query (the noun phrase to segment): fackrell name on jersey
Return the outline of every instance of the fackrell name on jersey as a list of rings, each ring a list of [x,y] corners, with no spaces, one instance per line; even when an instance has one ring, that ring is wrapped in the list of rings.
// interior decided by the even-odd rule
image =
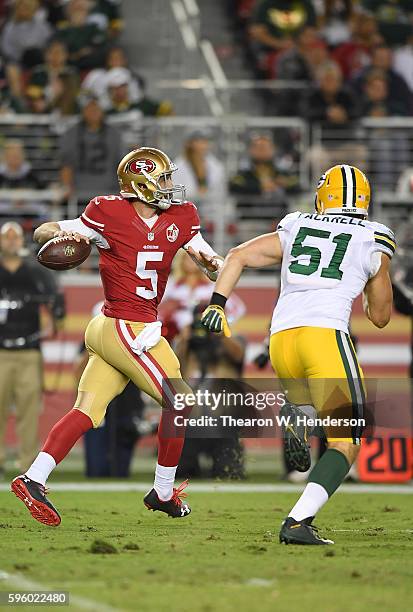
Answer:
[[[301,216],[304,218],[309,219],[331,223],[351,225],[356,225],[360,226],[365,227],[365,224],[363,220],[349,217],[345,217],[340,215],[320,215],[315,213],[311,214],[307,213],[303,213]]]

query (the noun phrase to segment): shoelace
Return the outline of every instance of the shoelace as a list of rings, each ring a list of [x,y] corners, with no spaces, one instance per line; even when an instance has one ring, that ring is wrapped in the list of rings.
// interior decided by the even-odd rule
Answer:
[[[30,479],[25,475],[23,477],[23,481],[26,483],[31,482],[39,487],[41,493],[46,496],[50,491],[50,489],[45,486]]]
[[[41,492],[45,497],[50,491],[50,489],[43,485],[39,484],[39,487]]]
[[[186,498],[188,494],[182,491],[187,487],[189,483],[188,479],[187,479],[179,485],[179,487],[173,489],[173,494],[171,500],[172,501],[179,506],[183,505],[182,504],[182,499]]]

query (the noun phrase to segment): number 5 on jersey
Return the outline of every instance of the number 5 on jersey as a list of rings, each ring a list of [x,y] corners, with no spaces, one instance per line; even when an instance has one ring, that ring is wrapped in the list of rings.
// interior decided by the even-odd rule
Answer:
[[[137,277],[142,280],[150,280],[152,288],[151,290],[146,287],[138,286],[136,289],[136,294],[145,299],[150,300],[157,297],[158,281],[158,274],[156,269],[147,269],[146,266],[148,262],[158,262],[162,261],[164,253],[162,252],[140,252],[137,254],[136,273]]]

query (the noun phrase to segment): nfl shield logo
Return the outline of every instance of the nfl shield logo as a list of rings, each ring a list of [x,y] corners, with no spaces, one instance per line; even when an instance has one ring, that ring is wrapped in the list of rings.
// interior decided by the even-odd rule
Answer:
[[[166,234],[168,241],[173,242],[178,238],[179,233],[179,229],[175,224],[171,224],[166,230]]]
[[[153,232],[149,232],[147,236],[148,241],[153,241],[154,239],[154,234]]]

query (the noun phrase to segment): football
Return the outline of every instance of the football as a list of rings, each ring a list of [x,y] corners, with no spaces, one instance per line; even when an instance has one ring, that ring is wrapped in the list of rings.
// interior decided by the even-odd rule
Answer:
[[[83,239],[79,243],[73,238],[69,236],[55,237],[44,244],[38,253],[37,258],[42,265],[53,270],[68,270],[77,267],[87,259],[91,252],[91,244],[87,244]]]

